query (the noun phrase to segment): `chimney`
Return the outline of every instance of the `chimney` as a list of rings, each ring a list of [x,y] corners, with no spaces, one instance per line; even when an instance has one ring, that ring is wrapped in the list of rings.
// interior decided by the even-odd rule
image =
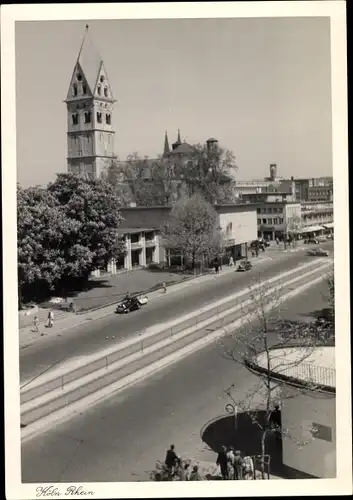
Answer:
[[[270,164],[270,179],[273,183],[275,181],[277,174],[277,164]]]

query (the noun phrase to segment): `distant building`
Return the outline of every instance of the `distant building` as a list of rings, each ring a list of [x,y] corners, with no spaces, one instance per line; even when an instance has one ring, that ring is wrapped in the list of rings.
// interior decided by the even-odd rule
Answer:
[[[66,99],[67,111],[67,160],[68,172],[90,175],[94,177],[100,177],[115,156],[114,149],[113,108],[115,101],[103,61],[91,42],[87,25],[82,44],[73,71]]]
[[[300,203],[289,201],[274,196],[272,198],[268,196],[265,202],[258,203],[257,214],[257,218],[258,236],[266,239],[273,240],[277,238],[281,239],[296,226],[300,229],[301,213],[301,207]]]
[[[123,235],[125,242],[125,251],[116,261],[109,264],[108,271],[114,273],[119,269],[131,269],[145,266],[151,263],[167,262],[170,257],[168,250],[164,246],[161,231],[165,228],[170,214],[171,206],[159,206],[155,207],[128,207],[120,209],[124,219],[118,230],[119,234]],[[219,229],[224,238],[226,255],[232,255],[235,260],[246,257],[249,244],[257,238],[256,206],[251,204],[244,204],[222,205],[218,204],[214,206],[219,218]]]
[[[333,177],[307,178],[297,178],[292,177],[291,179],[294,185],[295,194],[297,201],[329,201],[333,199]]]
[[[236,180],[235,185],[235,191],[236,197],[241,199],[244,195],[248,195],[269,192],[284,192],[288,194],[292,194],[293,190],[292,180],[287,180],[282,177],[277,177],[277,164],[271,164],[269,168],[270,172],[270,176],[263,179],[247,180]]]

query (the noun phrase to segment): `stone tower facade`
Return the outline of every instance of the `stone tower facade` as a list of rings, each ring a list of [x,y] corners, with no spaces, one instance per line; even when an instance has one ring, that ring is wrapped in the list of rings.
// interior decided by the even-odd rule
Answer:
[[[115,101],[102,58],[96,51],[90,39],[87,24],[83,40],[73,72],[66,100],[67,110],[67,160],[68,172],[89,175],[97,178],[104,174],[107,168],[115,157],[114,150],[113,109]]]

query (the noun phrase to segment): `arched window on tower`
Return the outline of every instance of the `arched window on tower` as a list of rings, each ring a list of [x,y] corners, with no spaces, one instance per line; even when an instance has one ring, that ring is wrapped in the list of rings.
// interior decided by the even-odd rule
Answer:
[[[101,87],[102,86],[98,85],[97,90],[98,95],[101,95]]]
[[[77,96],[77,84],[75,83],[73,84],[72,93],[74,97]]]
[[[87,92],[87,88],[86,84],[82,84],[82,93],[84,96]]]
[[[106,124],[111,125],[111,116],[110,114],[106,114]]]
[[[107,97],[108,97],[108,88],[106,85],[104,88],[104,96]]]

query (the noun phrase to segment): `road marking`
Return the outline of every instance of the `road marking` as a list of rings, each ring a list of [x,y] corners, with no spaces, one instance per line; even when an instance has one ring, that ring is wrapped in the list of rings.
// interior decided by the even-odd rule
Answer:
[[[36,377],[32,382],[31,378],[21,382],[21,386],[25,386],[25,390],[20,392],[22,394],[51,381],[60,376],[78,370],[79,366],[85,365],[96,362],[105,357],[116,353],[131,346],[136,343],[159,334],[166,330],[171,329],[205,313],[238,299],[250,293],[249,287],[246,287],[232,295],[211,303],[200,309],[191,312],[181,317],[151,326],[142,330],[134,335],[129,336],[126,340],[120,342],[114,345],[101,350],[97,353],[89,355],[83,356],[79,354],[68,361],[60,365],[56,368]],[[286,271],[267,280],[260,284],[257,283],[251,287],[251,291],[255,291],[262,285],[266,286],[280,281],[289,276],[294,275],[314,265],[312,261],[310,261],[297,268]],[[322,263],[326,265],[328,263],[327,258],[318,258],[315,265]]]
[[[221,336],[226,332],[236,329],[243,323],[243,316],[235,321],[179,349],[159,360],[111,384],[102,388],[97,391],[71,403],[66,408],[65,406],[46,416],[32,423],[22,431],[22,440],[27,441],[50,426],[59,421],[62,423],[70,418],[76,413],[96,404],[139,381],[173,363],[212,342]],[[280,299],[281,303],[301,293],[308,288],[325,279],[326,275],[321,275],[285,294]],[[278,303],[277,298],[264,309],[270,310],[273,305]],[[253,314],[249,316],[256,317]]]

